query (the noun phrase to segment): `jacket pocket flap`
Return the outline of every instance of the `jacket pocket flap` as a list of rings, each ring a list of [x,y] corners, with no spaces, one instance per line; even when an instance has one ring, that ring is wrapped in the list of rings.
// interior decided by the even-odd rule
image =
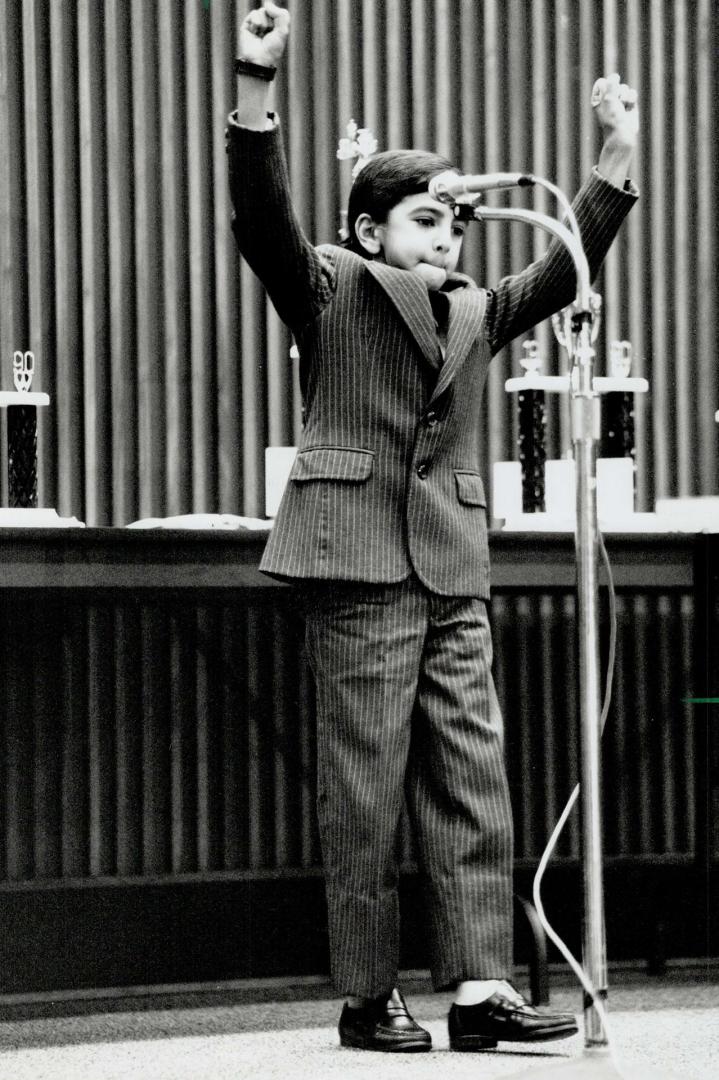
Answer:
[[[482,477],[477,473],[466,471],[455,471],[455,476],[457,484],[457,489],[459,501],[463,504],[473,506],[486,507],[486,500]]]
[[[360,482],[369,479],[373,469],[374,451],[351,448],[329,447],[316,447],[306,449],[298,453],[290,478],[296,482],[320,480],[330,480],[350,482]]]

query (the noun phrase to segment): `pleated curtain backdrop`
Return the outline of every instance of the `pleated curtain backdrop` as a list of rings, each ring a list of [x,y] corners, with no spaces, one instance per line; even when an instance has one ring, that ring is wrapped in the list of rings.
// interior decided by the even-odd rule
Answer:
[[[297,442],[302,410],[289,338],[252,274],[238,257],[230,230],[223,127],[236,93],[232,66],[239,23],[252,4],[227,0],[0,0],[0,366],[3,390],[12,388],[12,352],[30,349],[36,355],[36,387],[52,397],[40,423],[40,503],[95,525],[123,525],[140,517],[196,512],[264,514],[264,448]],[[373,130],[381,148],[414,146],[438,149],[468,171],[528,170],[555,180],[571,196],[598,156],[600,139],[589,103],[595,77],[616,70],[641,93],[642,137],[632,174],[642,194],[597,283],[605,304],[596,367],[604,372],[608,341],[629,338],[635,353],[634,373],[649,378],[650,394],[636,401],[638,509],[652,509],[655,497],[718,493],[717,375],[717,5],[708,0],[290,0],[293,24],[288,56],[276,81],[276,107],[282,117],[296,209],[309,235],[316,243],[335,240],[352,166],[335,158],[337,144],[351,118]],[[470,230],[462,268],[487,286],[543,252],[546,240],[524,226],[489,223]],[[493,365],[488,388],[484,464],[516,457],[516,401],[503,390],[506,376],[519,373],[520,340]],[[570,446],[566,405],[554,399],[548,406],[548,453],[560,457]],[[567,365],[547,323],[535,331],[549,373]],[[495,197],[555,214],[551,200],[540,192]]]

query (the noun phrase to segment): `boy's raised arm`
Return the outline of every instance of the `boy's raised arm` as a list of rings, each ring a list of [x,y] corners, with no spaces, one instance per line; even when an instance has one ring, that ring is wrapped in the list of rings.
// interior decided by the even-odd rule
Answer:
[[[243,257],[263,283],[281,319],[296,333],[317,316],[333,295],[335,274],[333,265],[316,250],[305,235],[292,207],[287,170],[278,123],[268,110],[270,84],[287,43],[290,20],[288,10],[268,0],[263,7],[250,12],[241,25],[238,62],[237,108],[228,120],[227,141],[230,192],[234,210],[232,227]]]
[[[237,103],[236,114],[237,122],[244,127],[254,130],[265,130],[267,125],[270,85],[275,69],[285,50],[289,33],[290,17],[288,10],[268,0],[262,8],[251,11],[241,24],[239,36],[239,58],[248,68],[252,66],[267,70],[267,77],[263,77],[263,70],[250,74],[238,73]]]
[[[627,172],[637,144],[639,124],[636,92],[621,82],[618,74],[596,80],[590,101],[605,136],[597,165],[573,202],[592,279],[596,276],[623,219],[636,201],[637,191],[628,181]],[[571,302],[576,294],[575,270],[570,255],[556,239],[543,257],[518,274],[505,277],[488,296],[487,323],[491,348],[493,355],[515,338]]]

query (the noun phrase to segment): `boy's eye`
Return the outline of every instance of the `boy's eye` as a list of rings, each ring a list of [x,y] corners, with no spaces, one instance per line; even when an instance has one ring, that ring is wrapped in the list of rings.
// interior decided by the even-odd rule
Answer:
[[[424,227],[433,227],[435,223],[434,219],[430,217],[420,217],[415,219],[418,224]]]
[[[460,225],[454,225],[453,228],[453,235],[460,238],[464,236],[466,230],[464,226]]]

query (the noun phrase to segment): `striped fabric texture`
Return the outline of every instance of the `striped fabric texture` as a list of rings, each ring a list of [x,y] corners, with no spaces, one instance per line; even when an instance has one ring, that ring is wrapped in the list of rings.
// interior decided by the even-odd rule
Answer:
[[[441,595],[489,597],[486,499],[480,470],[481,404],[489,361],[505,344],[572,300],[576,292],[571,259],[556,242],[544,258],[487,292],[459,273],[448,279],[449,318],[444,363],[426,287],[416,275],[329,245],[315,249],[304,236],[291,206],[279,128],[257,133],[243,129],[229,120],[228,143],[231,193],[235,210],[233,227],[242,253],[266,287],[279,314],[293,332],[299,345],[305,421],[298,457],[261,564],[263,571],[285,577],[389,583],[405,579],[412,570],[427,587]],[[635,191],[615,188],[593,172],[574,203],[592,272],[597,270],[623,218],[635,201]]]
[[[317,687],[318,811],[326,884],[333,980],[339,992],[374,997],[395,985],[399,961],[399,914],[397,892],[397,832],[404,796],[425,883],[432,977],[437,990],[468,978],[509,978],[512,968],[512,826],[504,763],[502,721],[491,675],[492,648],[485,603],[475,599],[441,597],[429,592],[413,576],[397,586],[317,586],[304,591],[308,654]]]

